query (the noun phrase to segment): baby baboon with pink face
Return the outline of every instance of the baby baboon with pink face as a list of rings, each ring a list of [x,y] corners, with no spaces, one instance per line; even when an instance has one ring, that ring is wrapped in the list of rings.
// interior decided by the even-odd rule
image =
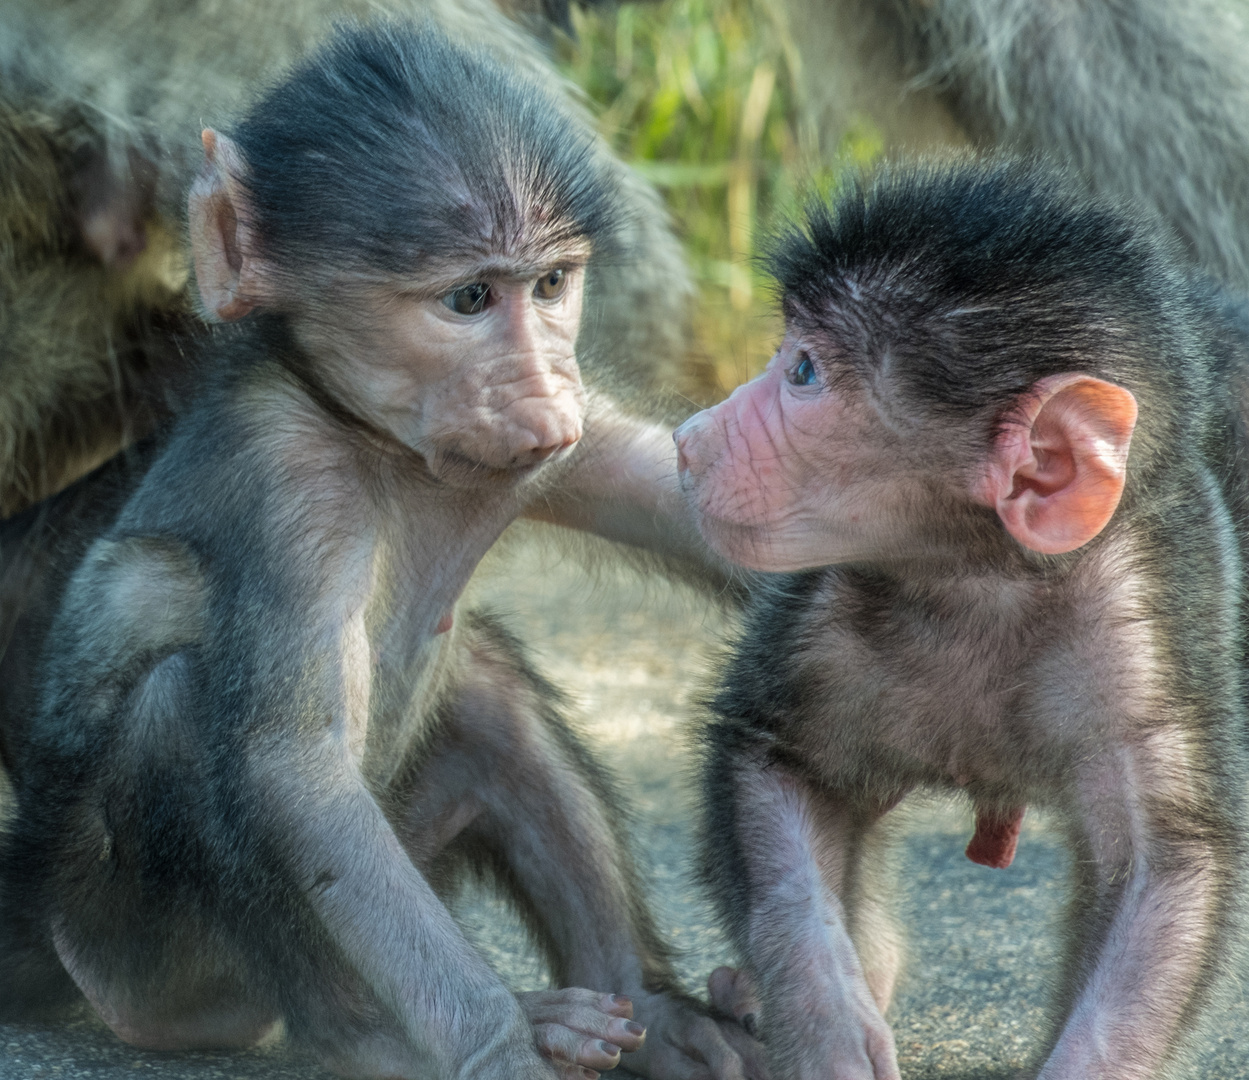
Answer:
[[[885,1020],[901,954],[884,899],[875,891],[889,811],[913,788],[964,792],[977,813],[969,857],[994,866],[1009,864],[1025,806],[1051,807],[1066,825],[1078,873],[1065,984],[1041,1075],[1047,1080],[1168,1076],[1225,961],[1243,880],[1245,744],[1245,571],[1249,497],[1244,415],[1249,336],[1246,306],[1186,269],[1154,227],[1092,200],[1046,168],[1010,162],[972,162],[945,168],[895,168],[812,211],[773,253],[788,333],[764,374],[677,430],[682,481],[706,539],[732,561],[785,574],[759,589],[713,707],[705,771],[706,871],[745,967],[717,970],[710,983],[717,1003],[761,1033],[774,1080],[897,1080],[899,1067]]]

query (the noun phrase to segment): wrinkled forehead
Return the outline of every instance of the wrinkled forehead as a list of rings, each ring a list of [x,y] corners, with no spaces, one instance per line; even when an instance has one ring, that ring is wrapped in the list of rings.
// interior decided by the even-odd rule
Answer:
[[[413,266],[409,274],[387,276],[389,282],[397,282],[403,291],[415,294],[440,295],[461,286],[476,282],[530,282],[556,269],[574,273],[583,269],[588,262],[592,251],[589,240],[583,238],[563,244],[537,244],[518,253],[466,251],[425,258]]]
[[[442,227],[423,229],[423,253],[425,265],[431,269],[449,264],[478,268],[474,271],[494,277],[527,277],[554,266],[579,266],[588,261],[594,245],[590,231],[565,199],[534,196],[512,184],[499,181],[493,189],[477,190],[463,198],[446,200],[444,207],[432,211]]]
[[[480,214],[443,214],[427,228],[394,229],[384,237],[360,237],[355,271],[360,278],[389,282],[408,292],[436,295],[468,283],[480,281],[531,281],[558,268],[572,273],[585,267],[595,252],[595,244],[577,222],[565,220],[534,220],[526,216],[480,220]]]
[[[405,277],[419,270],[419,277],[454,282],[474,278],[531,278],[558,266],[567,269],[585,265],[607,232],[604,191],[586,192],[577,188],[598,186],[599,177],[591,173],[567,181],[547,161],[532,170],[504,154],[473,169],[474,162],[442,158],[433,168],[403,161],[405,177],[396,182],[393,173],[379,185],[376,177],[361,176],[361,195],[371,191],[383,213],[371,221],[365,214],[347,239],[356,261],[393,277]]]

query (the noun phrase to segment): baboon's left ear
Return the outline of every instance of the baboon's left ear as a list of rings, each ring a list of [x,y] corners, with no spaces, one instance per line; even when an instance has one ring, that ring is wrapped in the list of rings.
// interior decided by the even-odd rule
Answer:
[[[983,502],[994,507],[1008,532],[1023,545],[1040,553],[1059,554],[1079,548],[1099,534],[1115,513],[1124,488],[1129,447],[1137,416],[1137,401],[1127,389],[1100,379],[1069,373],[1041,380],[1020,400],[990,452],[977,495]]]
[[[251,207],[244,181],[246,167],[240,151],[232,141],[209,128],[201,133],[206,158],[188,196],[188,215],[197,283],[202,301],[209,315],[227,321],[238,319],[267,299],[265,265],[258,251]]]

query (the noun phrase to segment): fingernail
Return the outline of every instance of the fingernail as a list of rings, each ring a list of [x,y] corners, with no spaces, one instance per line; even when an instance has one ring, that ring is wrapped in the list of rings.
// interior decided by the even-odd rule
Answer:
[[[757,1038],[757,1028],[756,1017],[754,1013],[746,1013],[741,1020],[741,1025],[752,1038]]]
[[[613,1057],[621,1053],[620,1047],[605,1041],[599,1041],[598,1045],[601,1052],[609,1056]]]
[[[612,995],[611,1000],[613,1004],[621,1007],[633,1005],[632,999],[627,996],[621,995]]]
[[[599,1080],[599,1074],[598,1072],[587,1067],[581,1067],[581,1075],[584,1080]]]
[[[636,1037],[640,1037],[644,1035],[646,1030],[644,1026],[634,1021],[628,1021],[625,1025],[625,1029],[628,1034]]]

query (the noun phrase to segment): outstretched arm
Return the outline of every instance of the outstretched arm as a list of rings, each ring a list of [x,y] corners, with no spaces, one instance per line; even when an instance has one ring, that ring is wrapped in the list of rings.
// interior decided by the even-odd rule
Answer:
[[[655,554],[697,580],[721,589],[733,581],[741,581],[741,572],[712,551],[702,538],[679,487],[676,451],[669,426],[628,415],[611,399],[594,394],[587,410],[582,443],[560,476],[560,482],[547,490],[524,511],[531,518],[584,531]]]

